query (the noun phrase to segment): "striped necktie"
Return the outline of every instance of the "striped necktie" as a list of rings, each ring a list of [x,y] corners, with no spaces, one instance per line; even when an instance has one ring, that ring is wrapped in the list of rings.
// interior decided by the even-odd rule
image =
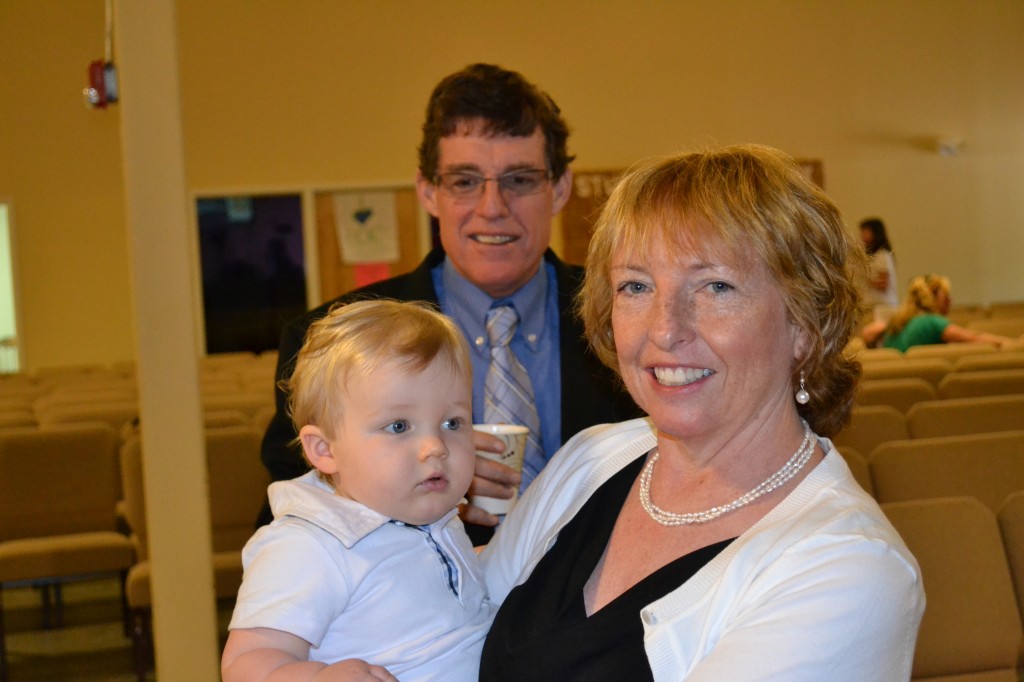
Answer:
[[[525,452],[520,490],[524,491],[546,463],[543,451],[539,417],[536,407],[532,386],[526,370],[516,357],[509,345],[519,323],[518,314],[511,305],[499,305],[487,311],[486,326],[490,342],[491,361],[485,380],[484,401],[484,421],[488,423],[500,423],[521,424],[530,429]]]

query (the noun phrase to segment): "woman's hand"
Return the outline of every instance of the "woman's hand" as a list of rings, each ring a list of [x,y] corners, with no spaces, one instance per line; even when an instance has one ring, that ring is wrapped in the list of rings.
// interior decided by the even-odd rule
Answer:
[[[511,499],[519,485],[521,480],[521,474],[510,467],[478,455],[476,459],[475,474],[468,495],[481,495],[502,499]],[[468,504],[460,507],[460,516],[465,522],[486,526],[497,526],[499,518],[474,505]],[[502,453],[506,444],[500,438],[484,432],[474,431],[473,438],[475,449],[495,453]]]
[[[398,682],[398,680],[383,667],[369,664],[368,662],[358,659],[347,659],[330,665],[323,669],[313,678],[315,682]]]

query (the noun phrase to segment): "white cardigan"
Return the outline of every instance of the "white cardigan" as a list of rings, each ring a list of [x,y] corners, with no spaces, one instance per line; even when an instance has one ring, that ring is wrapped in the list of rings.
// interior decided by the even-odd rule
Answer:
[[[909,680],[916,635],[925,604],[919,566],[874,500],[858,486],[841,456],[827,439],[819,440],[827,456],[782,502],[681,586],[640,610],[647,655],[656,681],[720,682],[765,681],[849,682]],[[595,426],[575,436],[554,458],[527,491],[482,554],[490,598],[500,604],[511,589],[525,580],[561,530],[605,480],[656,445],[656,435],[648,420],[639,419],[620,424]]]

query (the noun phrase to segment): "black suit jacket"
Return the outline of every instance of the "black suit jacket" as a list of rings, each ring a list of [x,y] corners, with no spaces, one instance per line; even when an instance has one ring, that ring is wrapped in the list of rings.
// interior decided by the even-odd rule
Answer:
[[[622,421],[638,416],[640,412],[613,372],[602,364],[589,348],[583,336],[582,324],[573,311],[573,299],[582,283],[583,268],[564,263],[549,249],[543,258],[555,268],[560,316],[561,429],[563,442],[583,429],[596,424]],[[282,333],[277,370],[277,381],[290,378],[308,326],[323,316],[335,305],[370,298],[425,301],[438,304],[438,297],[433,285],[431,270],[443,261],[444,252],[438,248],[433,250],[414,271],[349,292],[309,312],[286,325]],[[262,461],[275,481],[295,478],[309,470],[298,447],[291,445],[297,434],[286,410],[286,395],[275,385],[276,412],[269,424],[262,443]],[[264,509],[259,523],[270,522],[269,509]]]

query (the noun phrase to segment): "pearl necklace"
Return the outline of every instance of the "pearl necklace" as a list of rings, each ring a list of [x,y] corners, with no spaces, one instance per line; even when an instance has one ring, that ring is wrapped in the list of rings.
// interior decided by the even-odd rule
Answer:
[[[815,449],[815,437],[808,424],[804,421],[804,439],[796,452],[781,468],[757,486],[732,502],[703,511],[681,514],[665,511],[652,502],[650,494],[650,486],[655,464],[660,456],[656,450],[645,465],[640,476],[639,494],[641,506],[654,521],[662,525],[671,527],[709,522],[724,514],[743,507],[759,497],[780,487],[792,478],[806,465]]]

